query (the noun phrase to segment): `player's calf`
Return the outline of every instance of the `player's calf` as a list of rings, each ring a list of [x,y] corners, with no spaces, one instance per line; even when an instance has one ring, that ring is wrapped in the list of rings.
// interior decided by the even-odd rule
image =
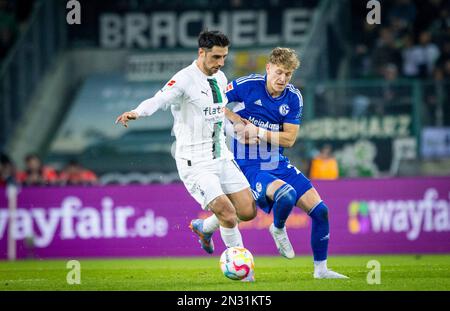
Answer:
[[[293,208],[295,204],[296,200],[297,194],[295,190],[290,184],[284,184],[275,191],[273,200],[274,200],[273,208],[274,222],[270,227],[270,232],[275,242],[279,252],[281,255],[289,259],[295,258],[295,253],[293,248],[289,240],[286,230],[285,223]]]

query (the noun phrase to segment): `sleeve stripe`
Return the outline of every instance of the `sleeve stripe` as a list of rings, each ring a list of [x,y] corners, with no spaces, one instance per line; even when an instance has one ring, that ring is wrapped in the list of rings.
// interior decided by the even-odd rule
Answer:
[[[264,76],[259,74],[252,74],[247,76],[246,76],[236,79],[236,82],[240,82],[244,80],[256,78],[260,78],[264,79]]]
[[[289,91],[290,91],[295,94],[296,94],[299,99],[299,106],[302,107],[303,105],[303,99],[301,94],[300,91],[293,86],[289,84],[287,87]]]
[[[235,112],[235,113],[245,109],[245,104],[244,102],[240,102],[238,103],[233,107],[232,111]]]
[[[251,81],[264,81],[264,78],[249,78],[244,80],[238,81],[236,79],[236,84],[238,85]]]

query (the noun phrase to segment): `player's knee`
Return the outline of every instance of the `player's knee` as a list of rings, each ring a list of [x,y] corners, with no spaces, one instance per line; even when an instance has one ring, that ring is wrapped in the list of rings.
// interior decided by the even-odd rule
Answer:
[[[314,208],[315,214],[316,214],[318,219],[324,220],[328,220],[328,215],[329,211],[327,206],[325,203],[321,202]]]
[[[228,227],[234,227],[238,224],[237,217],[236,213],[228,213],[230,214],[222,215],[222,216],[221,220],[224,225]]]
[[[256,217],[257,213],[256,205],[254,200],[251,194],[249,192],[249,195],[244,197],[241,201],[240,201],[238,206],[235,206],[237,213],[239,219],[243,221],[248,221],[253,219]]]
[[[296,204],[297,194],[296,190],[290,185],[289,184],[285,184],[279,188],[276,192],[274,196],[275,203],[276,201],[279,206],[286,206],[291,207],[295,205]]]
[[[252,199],[247,202],[244,208],[239,209],[238,214],[238,218],[243,221],[249,221],[255,218],[257,214],[257,211],[255,202],[252,197]]]

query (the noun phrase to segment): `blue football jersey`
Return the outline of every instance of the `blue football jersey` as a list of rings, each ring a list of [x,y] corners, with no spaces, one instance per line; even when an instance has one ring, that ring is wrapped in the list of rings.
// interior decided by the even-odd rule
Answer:
[[[234,102],[238,104],[234,105],[233,111],[243,118],[247,119],[256,126],[263,128],[269,131],[283,131],[283,123],[300,124],[301,120],[303,101],[300,91],[291,84],[288,84],[285,90],[279,97],[273,98],[268,92],[266,88],[266,76],[255,74],[242,77],[229,83],[226,89],[226,95],[230,103]],[[278,146],[273,149],[270,143],[262,142],[258,145],[242,145],[235,138],[232,147],[236,161],[241,166],[254,165],[262,162],[289,161],[283,154],[283,147]]]

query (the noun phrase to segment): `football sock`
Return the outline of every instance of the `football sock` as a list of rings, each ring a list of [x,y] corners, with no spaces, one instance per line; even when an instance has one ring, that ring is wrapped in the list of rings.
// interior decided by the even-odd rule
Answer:
[[[220,230],[222,239],[226,247],[243,247],[243,244],[242,237],[237,225],[235,227],[231,228],[227,228],[220,226]]]
[[[327,260],[324,260],[320,261],[314,261],[314,272],[318,273],[323,272],[328,270],[327,265]]]
[[[213,214],[205,219],[204,218],[203,227],[203,232],[208,233],[212,233],[218,229],[219,227],[219,221],[216,215],[214,214]]]
[[[285,184],[275,191],[274,196],[273,212],[274,218],[274,226],[279,229],[285,228],[284,227],[287,219],[292,210],[296,203],[297,194],[295,190],[290,184]]]
[[[313,251],[314,261],[323,261],[327,259],[327,255],[329,238],[329,231],[328,210],[327,206],[322,202],[321,202],[313,208],[309,213],[312,220],[311,241],[311,246]]]

